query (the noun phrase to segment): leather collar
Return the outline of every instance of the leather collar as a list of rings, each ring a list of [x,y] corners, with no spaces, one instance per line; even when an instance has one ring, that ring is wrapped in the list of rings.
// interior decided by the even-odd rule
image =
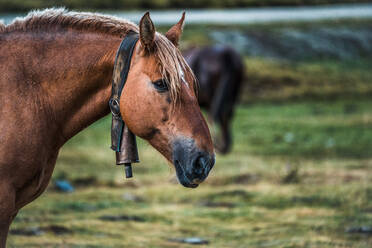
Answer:
[[[121,43],[116,55],[112,81],[112,93],[109,101],[109,105],[112,115],[111,138],[111,149],[116,152],[116,164],[119,165],[125,164],[126,177],[132,177],[131,163],[135,163],[139,162],[138,153],[135,136],[128,128],[122,118],[120,111],[120,99],[129,73],[131,60],[135,46],[139,38],[138,33],[130,31],[125,37]]]

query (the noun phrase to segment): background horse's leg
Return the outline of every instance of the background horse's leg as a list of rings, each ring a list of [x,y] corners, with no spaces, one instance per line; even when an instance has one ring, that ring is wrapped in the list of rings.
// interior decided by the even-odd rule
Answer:
[[[230,120],[226,118],[224,118],[221,125],[222,139],[223,145],[221,149],[221,153],[227,153],[230,151],[231,147],[231,137],[229,125],[230,124]]]
[[[231,148],[231,135],[229,126],[230,120],[230,119],[225,116],[221,116],[218,120],[218,124],[220,125],[220,133],[218,138],[216,141],[215,146],[218,151],[223,154],[225,154],[229,152]]]
[[[213,98],[210,111],[213,120],[220,125],[221,132],[220,137],[216,138],[215,146],[218,151],[223,154],[227,153],[230,149],[231,142],[231,138],[229,130],[229,123],[232,110],[232,106],[234,101],[232,98],[232,89],[231,89],[234,85],[232,80],[234,76],[228,71],[222,69],[222,75],[220,78],[219,83]]]
[[[216,147],[222,154],[230,152],[232,141],[230,129],[230,122],[232,119],[234,110],[234,106],[238,99],[239,93],[243,79],[244,75],[244,67],[243,62],[240,58],[240,56],[234,53],[226,52],[224,55],[224,64],[221,69],[222,76],[220,79],[219,84],[213,99],[211,113],[214,120],[220,124],[221,130],[221,136],[219,140],[220,141],[216,143]]]
[[[2,182],[4,183],[0,183],[0,248],[5,248],[6,244],[6,241],[10,225],[17,212],[15,208],[15,192],[14,188],[9,185],[11,184],[6,183]]]

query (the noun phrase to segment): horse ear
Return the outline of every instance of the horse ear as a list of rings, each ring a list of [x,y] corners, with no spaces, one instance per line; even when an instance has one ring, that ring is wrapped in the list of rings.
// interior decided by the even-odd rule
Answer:
[[[179,22],[169,29],[167,33],[164,35],[176,46],[178,46],[178,43],[180,38],[182,34],[184,23],[185,16],[185,12],[183,12],[182,16]]]
[[[140,30],[140,41],[146,50],[151,51],[153,47],[155,35],[155,28],[150,16],[149,12],[146,12],[142,18],[141,18],[139,26]]]

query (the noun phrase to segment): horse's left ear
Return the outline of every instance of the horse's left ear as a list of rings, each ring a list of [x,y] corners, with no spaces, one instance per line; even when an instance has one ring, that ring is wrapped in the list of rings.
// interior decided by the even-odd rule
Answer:
[[[146,12],[144,16],[141,18],[139,26],[140,30],[140,41],[141,43],[147,51],[151,51],[154,45],[155,33],[155,28],[153,23],[150,17],[149,12]]]
[[[169,29],[167,33],[165,35],[177,48],[179,40],[182,34],[184,23],[185,16],[185,12],[183,12],[182,16],[179,22]]]

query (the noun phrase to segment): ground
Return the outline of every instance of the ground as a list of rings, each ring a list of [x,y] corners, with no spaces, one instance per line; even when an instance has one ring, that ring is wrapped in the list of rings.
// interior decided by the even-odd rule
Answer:
[[[176,183],[174,172],[154,149],[143,142],[139,141],[141,163],[134,166],[134,179],[125,180],[123,168],[114,165],[114,154],[109,149],[110,118],[105,118],[78,135],[62,148],[51,185],[41,197],[24,208],[13,223],[8,247],[191,247],[191,245],[175,243],[172,239],[196,236],[210,241],[205,247],[372,247],[372,237],[368,231],[372,222],[372,152],[368,149],[372,144],[372,100],[357,100],[339,100],[331,102],[310,102],[264,103],[238,106],[234,121],[234,148],[231,154],[226,156],[217,155],[217,163],[208,180],[196,189],[187,189]],[[66,179],[76,186],[75,193],[59,193],[52,186],[57,179]],[[16,235],[21,230],[37,236]]]

